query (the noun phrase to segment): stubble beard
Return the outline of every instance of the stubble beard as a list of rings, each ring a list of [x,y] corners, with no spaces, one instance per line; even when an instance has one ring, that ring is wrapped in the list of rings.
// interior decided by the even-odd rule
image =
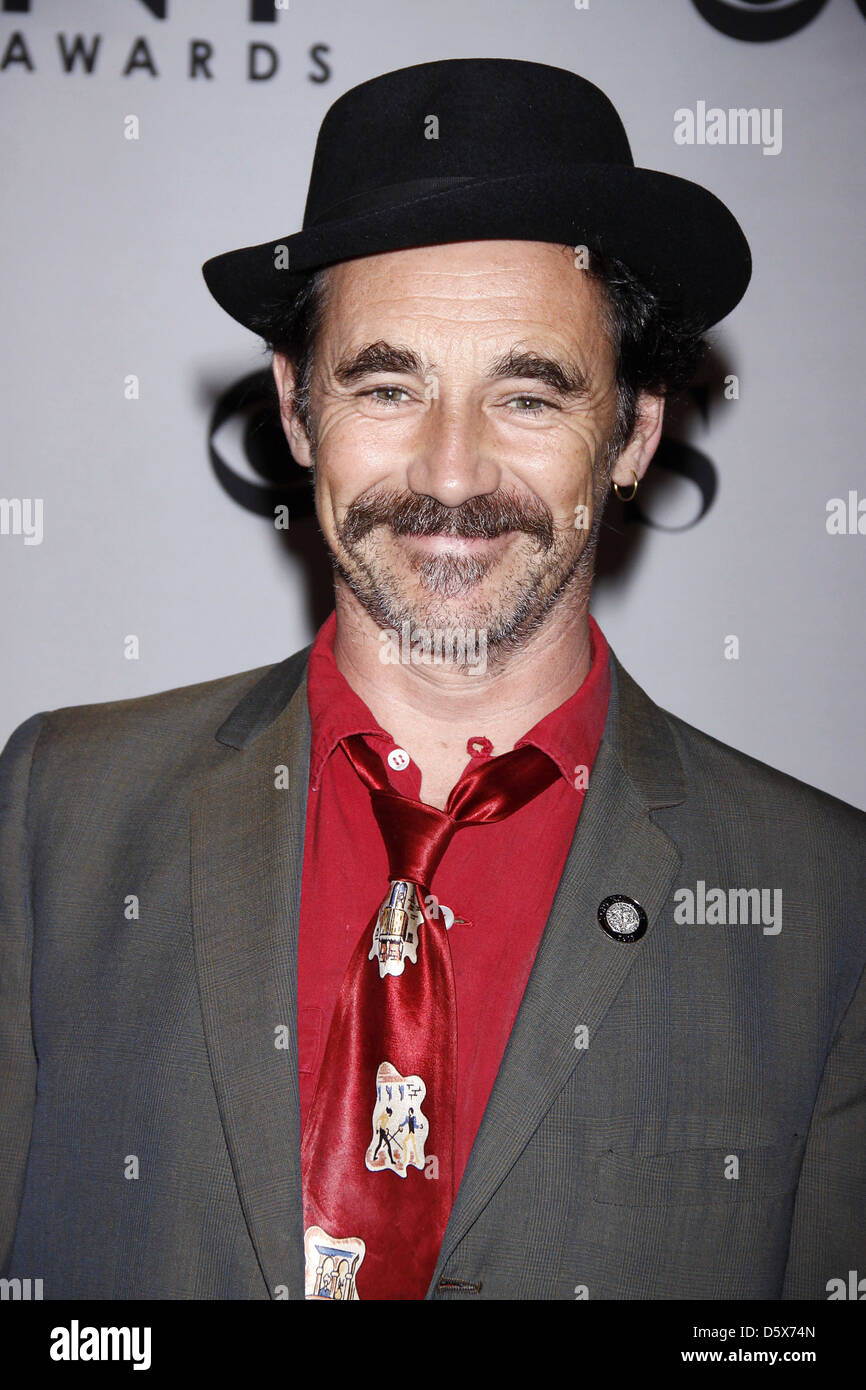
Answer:
[[[379,628],[402,633],[406,623],[412,641],[419,631],[442,630],[485,633],[488,670],[524,646],[560,601],[575,609],[588,606],[596,548],[610,466],[615,458],[609,442],[595,471],[591,529],[555,526],[550,510],[538,499],[501,491],[472,498],[452,509],[430,496],[392,490],[374,490],[352,503],[337,529],[337,545],[327,543],[333,569]],[[526,533],[512,538],[506,555],[445,553],[427,554],[401,546],[397,564],[387,554],[401,535],[495,536],[508,531]]]

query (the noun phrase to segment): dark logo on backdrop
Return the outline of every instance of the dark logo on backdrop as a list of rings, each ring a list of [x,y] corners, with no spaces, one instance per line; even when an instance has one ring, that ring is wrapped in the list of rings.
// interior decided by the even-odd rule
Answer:
[[[217,400],[208,427],[208,451],[215,475],[225,492],[243,509],[273,521],[276,508],[286,505],[291,522],[315,515],[310,472],[295,462],[281,426],[271,370],[267,369],[249,375],[232,384]],[[684,479],[695,486],[700,501],[695,515],[675,526],[664,520],[664,505],[654,505],[650,514],[638,501],[624,503],[624,521],[670,532],[689,530],[700,523],[712,506],[717,492],[717,468],[707,454],[683,441],[664,436],[651,466],[652,477],[663,480],[665,474]],[[691,393],[705,421],[708,409],[705,389],[696,387]]]
[[[623,519],[626,524],[638,523],[657,530],[676,532],[691,530],[701,522],[714,504],[718,488],[718,470],[710,456],[686,440],[664,433],[636,499],[623,503]],[[671,481],[682,480],[692,485],[698,509],[684,520],[674,523],[668,497]],[[713,391],[707,384],[695,384],[684,393],[684,401],[705,428],[709,423]],[[676,504],[676,515],[683,515],[681,506]]]
[[[652,462],[648,482],[650,487],[664,480],[665,473],[693,484],[700,499],[697,511],[687,520],[678,524],[672,524],[664,520],[664,508],[653,506],[652,514],[644,507],[642,498],[624,503],[624,519],[626,523],[639,523],[654,529],[670,532],[679,532],[692,529],[702,521],[714,503],[718,486],[718,473],[715,465],[706,453],[685,442],[664,435]]]
[[[694,7],[705,20],[720,32],[731,38],[751,42],[768,42],[794,35],[812,22],[826,5],[827,0],[692,0]],[[866,0],[857,0],[859,7],[865,12]]]
[[[232,384],[217,400],[208,426],[208,451],[216,477],[227,494],[244,509],[273,521],[276,509],[286,505],[291,521],[314,514],[310,472],[295,462],[282,429],[272,373],[267,369],[249,375]],[[236,435],[232,446],[223,435]]]

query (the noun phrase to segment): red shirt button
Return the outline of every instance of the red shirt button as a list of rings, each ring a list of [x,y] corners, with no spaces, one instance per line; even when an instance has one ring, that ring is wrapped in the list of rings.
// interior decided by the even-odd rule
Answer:
[[[489,739],[483,736],[474,736],[467,741],[466,750],[470,757],[479,758],[489,758],[493,750],[493,746]]]

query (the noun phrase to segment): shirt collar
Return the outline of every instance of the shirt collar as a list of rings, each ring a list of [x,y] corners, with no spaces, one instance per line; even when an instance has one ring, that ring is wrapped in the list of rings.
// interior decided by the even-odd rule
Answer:
[[[383,739],[393,745],[394,740],[377,722],[363,700],[356,694],[337,667],[333,652],[336,629],[336,611],[332,610],[315,637],[309,657],[307,680],[311,733],[310,778],[313,788],[317,787],[324,764],[342,738],[352,734],[361,734]]]
[[[587,777],[596,756],[606,720],[610,690],[609,647],[601,630],[593,617],[589,615],[591,667],[583,682],[571,696],[544,717],[516,742],[515,747],[532,744],[547,753],[556,763],[566,781],[574,788],[579,769],[584,769]]]
[[[533,744],[553,758],[566,782],[573,787],[577,770],[585,767],[587,775],[595,759],[606,719],[610,689],[609,645],[591,614],[589,620],[591,659],[590,670],[583,682],[569,698],[535,724],[514,746]],[[333,651],[337,616],[334,609],[321,626],[313,642],[309,658],[307,682],[311,730],[310,780],[314,789],[318,786],[324,764],[343,737],[353,734],[362,734],[394,747],[393,737],[378,724],[364,701],[356,694],[337,667]]]

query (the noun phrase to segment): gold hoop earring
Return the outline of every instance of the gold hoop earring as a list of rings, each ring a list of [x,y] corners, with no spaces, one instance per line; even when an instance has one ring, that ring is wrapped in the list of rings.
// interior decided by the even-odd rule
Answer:
[[[612,485],[618,499],[622,502],[629,502],[635,497],[638,487],[638,479],[634,469],[632,472],[634,481],[631,492],[627,496],[622,493],[618,484],[614,481]]]

